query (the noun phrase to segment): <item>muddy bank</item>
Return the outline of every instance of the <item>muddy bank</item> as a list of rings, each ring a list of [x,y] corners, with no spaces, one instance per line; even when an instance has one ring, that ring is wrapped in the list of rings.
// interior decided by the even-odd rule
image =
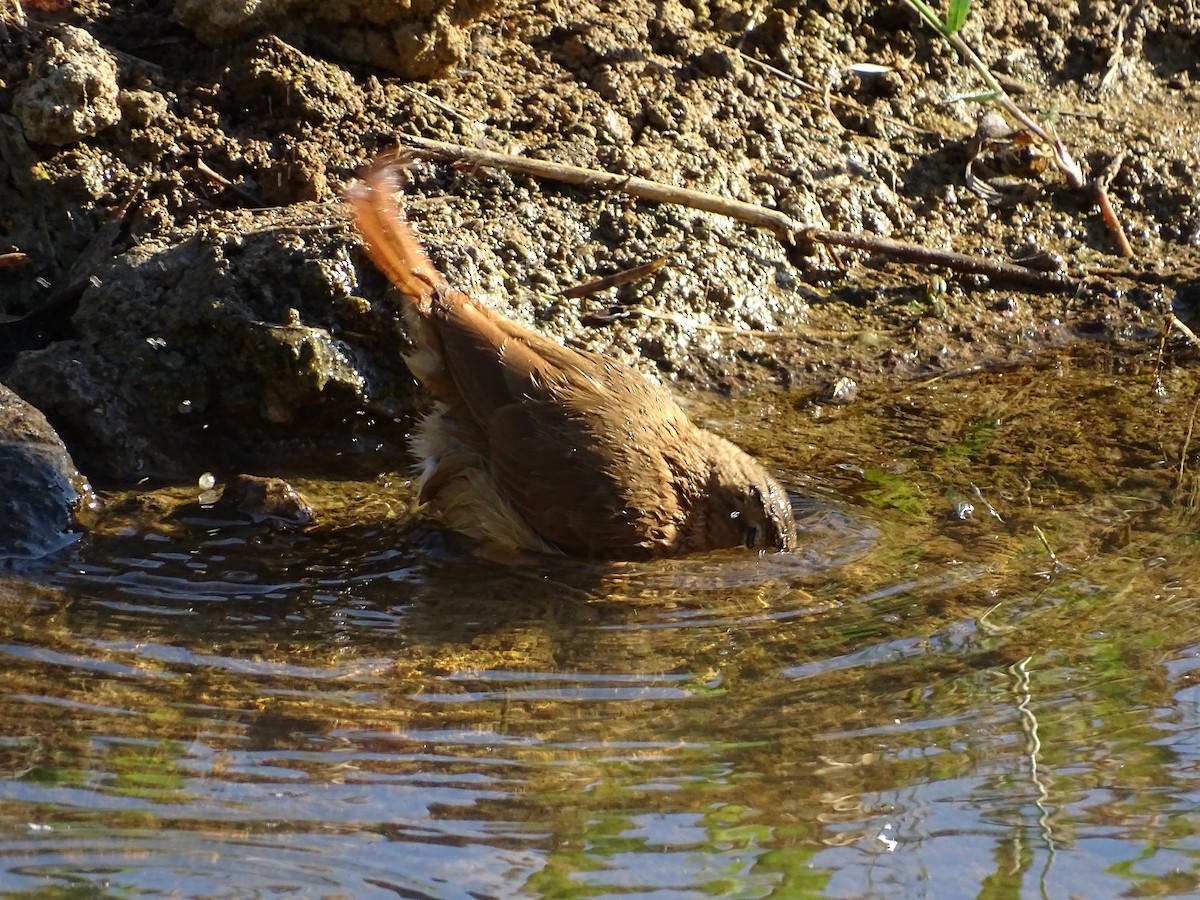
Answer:
[[[652,178],[778,208],[801,221],[1006,259],[1037,251],[1061,258],[1080,289],[1040,295],[948,276],[843,250],[787,251],[770,235],[718,216],[507,175],[422,164],[411,170],[411,218],[452,282],[563,341],[615,355],[684,392],[807,387],[818,400],[863,380],[910,377],[1023,358],[1081,334],[1109,340],[1155,341],[1169,310],[1189,318],[1197,293],[1200,20],[1182,1],[1124,14],[1119,5],[992,4],[973,10],[966,29],[996,71],[1022,86],[1021,104],[1054,120],[1074,152],[1096,171],[1126,151],[1110,188],[1139,257],[1122,262],[1088,201],[1068,191],[1049,167],[1025,178],[1035,193],[1019,206],[991,207],[964,187],[963,172],[978,105],[945,100],[976,88],[974,78],[900,5],[782,4],[769,9],[725,3],[544,4],[413,4],[406,18],[365,1],[339,4],[264,3],[261,17],[237,18],[237,4],[57,5],[27,2],[4,18],[10,50],[0,64],[0,252],[25,255],[0,269],[0,377],[45,412],[90,475],[121,479],[308,468],[367,472],[404,465],[403,440],[415,401],[391,296],[358,249],[337,195],[358,167],[404,132]],[[650,278],[597,297],[563,299],[563,289],[661,256],[668,263]],[[830,105],[796,81],[829,88]]]

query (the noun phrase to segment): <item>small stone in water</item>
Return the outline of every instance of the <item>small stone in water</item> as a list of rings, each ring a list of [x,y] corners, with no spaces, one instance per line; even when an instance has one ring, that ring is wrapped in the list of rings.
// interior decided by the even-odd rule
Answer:
[[[845,405],[854,401],[858,393],[858,385],[854,380],[848,377],[841,377],[834,384],[829,398],[830,402],[840,405]]]
[[[216,484],[216,479],[214,474],[210,472],[206,472],[201,475],[198,481],[198,485],[201,490],[206,491],[212,490]]]

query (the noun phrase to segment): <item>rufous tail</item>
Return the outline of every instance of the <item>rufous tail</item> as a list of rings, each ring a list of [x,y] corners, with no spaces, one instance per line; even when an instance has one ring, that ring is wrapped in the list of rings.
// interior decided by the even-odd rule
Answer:
[[[395,196],[402,186],[402,164],[391,156],[373,162],[346,191],[343,197],[353,210],[356,226],[364,239],[368,253],[374,263],[411,302],[422,319],[431,316],[431,299],[435,288],[446,283],[445,279],[429,259],[407,222],[403,208]]]

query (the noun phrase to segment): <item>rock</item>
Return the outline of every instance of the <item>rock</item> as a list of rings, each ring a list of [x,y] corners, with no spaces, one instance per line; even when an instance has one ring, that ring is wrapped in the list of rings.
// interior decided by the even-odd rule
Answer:
[[[495,5],[495,0],[414,0],[405,3],[394,0],[345,0],[336,4],[321,0],[262,0],[252,3],[241,0],[176,0],[173,18],[213,46],[273,31],[294,44],[318,50],[347,61],[370,64],[410,79],[430,79],[444,74],[464,58],[468,47],[467,27]]]
[[[92,500],[90,486],[79,472],[60,438],[41,413],[5,386],[0,385],[0,559],[35,559],[69,545],[79,537],[83,527],[76,513],[89,511]]]
[[[298,492],[285,479],[242,474],[233,476],[227,483],[221,496],[220,505],[229,507],[255,524],[267,523],[275,528],[289,528],[300,527],[310,524],[314,518],[313,508],[304,496]]]
[[[704,49],[696,59],[696,65],[701,71],[710,76],[720,78],[732,78],[740,75],[740,59],[735,58],[732,52],[722,47],[716,46],[711,46]]]
[[[12,113],[20,122],[28,142],[61,146],[79,141],[117,123],[121,115],[118,103],[117,67],[115,58],[84,30],[64,25],[52,36],[47,38],[41,51],[34,59],[32,77],[18,88],[13,96]]]
[[[327,208],[314,206],[270,215],[234,213],[182,244],[146,242],[97,269],[72,318],[75,337],[18,354],[5,380],[50,417],[70,439],[77,459],[94,475],[127,481],[148,477],[189,478],[196,472],[282,465],[284,460],[342,460],[345,466],[382,446],[380,437],[361,437],[379,421],[389,422],[413,400],[411,381],[397,352],[395,321],[382,312],[369,322],[362,322],[347,240],[311,227],[314,214],[328,216]],[[353,353],[326,329],[314,326],[339,316],[375,335],[357,343]]]

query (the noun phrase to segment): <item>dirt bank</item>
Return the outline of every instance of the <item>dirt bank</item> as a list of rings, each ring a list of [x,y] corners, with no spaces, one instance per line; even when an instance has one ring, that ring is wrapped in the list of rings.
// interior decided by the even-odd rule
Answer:
[[[691,387],[737,392],[787,385],[853,398],[852,382],[935,373],[1019,358],[1078,335],[1153,342],[1172,308],[1187,319],[1199,290],[1200,17],[1182,0],[1152,5],[989,2],[973,9],[964,33],[1030,112],[1050,119],[1092,172],[1126,154],[1109,187],[1137,255],[1123,262],[1090,203],[1037,160],[1019,175],[1031,195],[1017,205],[989,205],[966,187],[963,175],[980,105],[950,99],[977,89],[976,79],[903,4],[662,2],[594,3],[309,3],[279,0],[239,19],[241,4],[7,2],[0,78],[0,253],[23,253],[0,269],[2,378],[48,415],[88,474],[124,478],[335,465],[360,472],[396,465],[415,395],[396,353],[403,344],[384,283],[358,250],[337,195],[356,168],[404,132],[656,179],[776,208],[804,222],[1005,259],[1044,252],[1081,283],[1077,290],[1037,294],[933,272],[846,250],[789,251],[770,234],[715,215],[509,175],[421,163],[412,170],[410,217],[454,283],[564,341],[617,355],[686,392]],[[596,297],[563,299],[563,289],[661,256],[668,263],[649,278]]]

